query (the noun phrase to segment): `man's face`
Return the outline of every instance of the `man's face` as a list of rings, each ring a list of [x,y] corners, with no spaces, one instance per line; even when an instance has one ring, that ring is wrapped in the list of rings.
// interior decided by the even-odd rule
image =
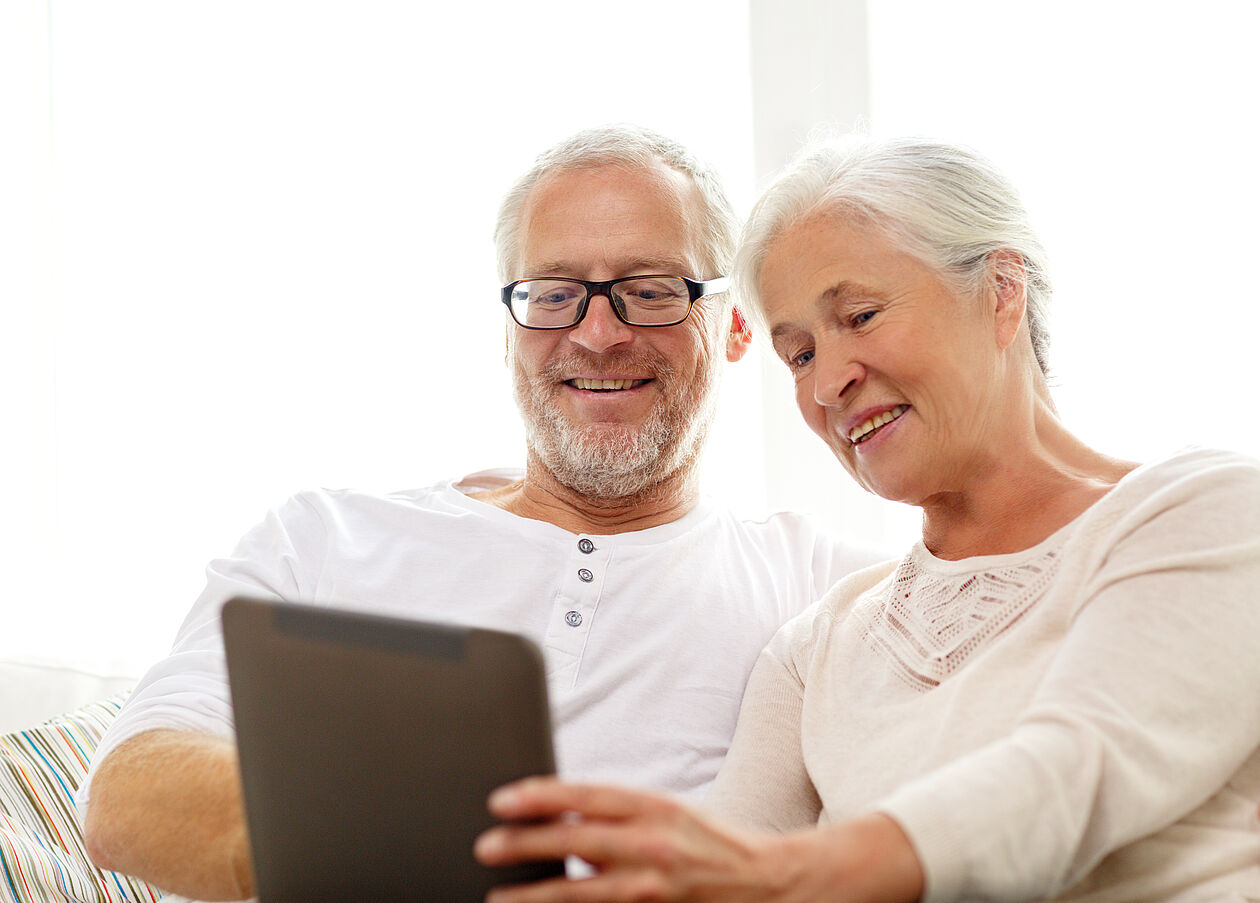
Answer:
[[[509,354],[517,403],[524,418],[530,450],[547,470],[564,485],[597,499],[634,497],[696,461],[713,415],[722,354],[727,348],[731,318],[720,298],[697,300],[687,320],[673,327],[630,327],[617,319],[605,295],[591,297],[585,318],[574,328],[539,332],[509,325]],[[698,192],[687,177],[661,164],[652,169],[632,171],[611,167],[560,172],[544,177],[532,191],[522,211],[520,260],[514,278],[557,276],[597,281],[642,274],[670,274],[702,279],[725,274],[701,272]]]

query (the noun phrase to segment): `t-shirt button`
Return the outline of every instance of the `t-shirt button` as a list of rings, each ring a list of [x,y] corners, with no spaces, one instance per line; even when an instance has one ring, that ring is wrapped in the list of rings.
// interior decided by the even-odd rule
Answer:
[[[595,548],[594,544],[589,538],[581,538],[578,543],[578,548],[582,553],[589,554],[593,552]]]
[[[586,583],[589,583],[593,581],[594,577],[593,573],[589,569],[583,568],[578,570],[578,576],[580,580]]]
[[[568,625],[575,628],[581,626],[583,619],[581,613],[575,610],[569,610],[565,616],[565,620]]]

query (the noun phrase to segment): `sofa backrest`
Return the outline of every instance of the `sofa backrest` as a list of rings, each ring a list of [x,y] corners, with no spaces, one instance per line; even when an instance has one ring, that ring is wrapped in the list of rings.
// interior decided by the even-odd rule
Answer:
[[[98,673],[73,667],[9,659],[0,661],[0,734],[26,728],[116,693],[132,689],[139,675]]]

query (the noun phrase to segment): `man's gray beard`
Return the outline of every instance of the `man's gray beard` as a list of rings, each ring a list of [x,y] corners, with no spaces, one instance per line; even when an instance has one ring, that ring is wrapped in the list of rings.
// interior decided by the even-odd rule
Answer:
[[[599,501],[641,497],[685,467],[695,466],[716,412],[720,360],[709,360],[698,386],[677,386],[675,370],[662,360],[655,359],[649,364],[662,391],[662,399],[642,426],[601,424],[579,428],[574,426],[554,401],[562,363],[554,363],[530,381],[514,363],[514,393],[525,427],[528,448],[551,475],[564,486]]]

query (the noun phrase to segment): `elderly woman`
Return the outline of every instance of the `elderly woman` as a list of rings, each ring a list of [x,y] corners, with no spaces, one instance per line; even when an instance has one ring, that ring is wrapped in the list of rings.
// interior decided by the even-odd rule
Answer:
[[[1082,443],[1060,423],[1047,389],[1045,310],[1050,293],[1043,252],[1010,185],[984,161],[965,149],[919,141],[859,142],[813,150],[778,180],[756,206],[747,229],[736,278],[794,377],[800,413],[856,480],[873,494],[922,507],[923,537],[901,560],[851,576],[774,638],[750,679],[733,748],[702,815],[658,796],[532,778],[493,795],[490,808],[505,821],[543,820],[537,825],[504,825],[482,835],[476,852],[488,864],[575,854],[594,865],[592,878],[496,890],[493,902],[642,900],[800,901],[995,900],[1260,900],[1260,465],[1228,452],[1190,449],[1141,466],[1108,457]],[[1193,437],[1193,411],[1172,412],[1183,433]]]

